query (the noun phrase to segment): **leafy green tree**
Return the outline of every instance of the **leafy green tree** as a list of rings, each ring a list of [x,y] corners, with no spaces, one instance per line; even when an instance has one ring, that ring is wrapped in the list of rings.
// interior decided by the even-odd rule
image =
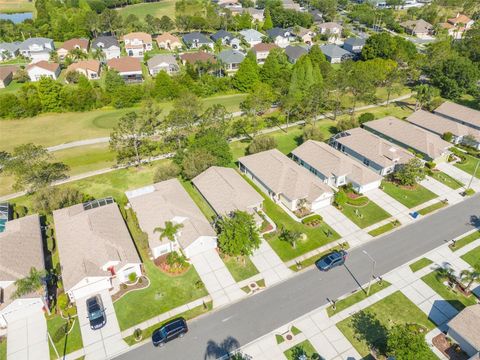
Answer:
[[[37,191],[32,198],[32,209],[36,212],[43,214],[48,214],[55,210],[75,205],[89,200],[89,197],[76,189],[69,187],[46,187]]]
[[[230,256],[248,256],[252,254],[254,250],[258,249],[261,242],[257,226],[252,215],[242,211],[236,211],[230,215],[232,216],[224,216],[218,223],[219,232],[218,239],[219,247],[222,252]]]
[[[260,75],[261,81],[265,83],[270,85],[272,89],[276,89],[282,95],[288,91],[289,84],[291,75],[291,70],[290,65],[286,56],[282,49],[274,48],[269,53],[260,71]]]
[[[42,109],[42,111],[47,112],[55,112],[60,111],[62,107],[61,96],[62,85],[58,82],[49,77],[41,77],[37,83],[38,93]]]
[[[326,139],[325,138],[321,130],[317,127],[314,125],[308,124],[304,127],[302,135],[302,142],[305,142],[309,140],[319,141],[323,141]]]
[[[415,45],[411,42],[399,36],[393,36],[385,32],[372,35],[368,38],[364,47],[362,50],[362,58],[366,60],[378,58],[389,59],[394,60],[399,63],[407,64],[411,61],[414,60],[417,55],[417,51]]]
[[[173,20],[169,17],[165,15],[163,15],[160,19],[159,24],[158,22],[158,27],[161,31],[166,32],[172,31],[175,27],[175,24]]]
[[[179,223],[174,223],[171,221],[166,221],[164,227],[158,227],[154,228],[154,232],[156,233],[156,232],[160,233],[159,237],[159,241],[165,238],[173,242],[176,240],[176,235],[184,226],[183,224]]]
[[[256,61],[254,55],[247,55],[243,61],[240,65],[238,70],[234,76],[232,82],[234,88],[242,92],[246,92],[252,90],[259,81],[259,69]]]
[[[155,171],[153,179],[155,183],[167,180],[173,178],[177,177],[180,173],[180,168],[175,163],[171,162],[161,162],[157,167]]]
[[[110,136],[110,147],[117,152],[117,161],[120,163],[129,163],[133,162],[136,166],[140,165],[144,157],[151,154],[152,147],[152,143],[149,137],[153,135],[163,124],[160,118],[161,109],[156,105],[151,102],[147,102],[139,112],[129,112],[121,117],[117,125],[113,130]]]
[[[171,130],[169,137],[175,140],[178,148],[183,148],[185,138],[193,132],[193,128],[199,119],[202,109],[202,105],[197,96],[190,92],[183,93],[183,94],[174,101],[173,108],[166,117],[166,122]]]
[[[165,71],[160,71],[155,77],[155,83],[154,87],[153,92],[156,98],[160,100],[164,100],[176,98],[179,94],[179,87],[172,78],[172,77],[168,75]]]
[[[183,157],[181,164],[183,176],[188,179],[192,179],[193,178],[207,169],[212,166],[216,165],[218,160],[215,156],[205,149],[201,148],[197,148],[187,152]]]
[[[264,19],[263,30],[265,31],[270,29],[273,28],[273,25],[270,13],[270,11],[267,7],[264,12]]]
[[[34,293],[40,290],[44,286],[44,282],[45,272],[38,270],[34,267],[32,267],[29,273],[26,277],[19,279],[14,282],[15,288],[16,286],[15,290],[10,297],[13,299],[17,299],[29,294]]]
[[[201,130],[214,129],[222,134],[225,134],[228,125],[232,118],[232,114],[221,104],[215,104],[206,109],[206,110],[200,117],[199,122],[199,126]]]
[[[220,166],[229,166],[233,160],[233,156],[228,142],[223,134],[215,129],[208,129],[203,131],[196,134],[195,138],[188,148],[186,152],[197,149],[201,149],[206,151],[216,158],[215,165]]]
[[[275,95],[270,86],[262,83],[259,83],[254,86],[251,93],[248,94],[244,101],[240,102],[240,108],[245,114],[248,117],[255,123],[258,121],[258,116],[259,116],[271,108],[272,105],[275,100]]]
[[[294,250],[296,247],[297,242],[301,239],[302,234],[300,232],[283,228],[280,233],[279,238],[282,241],[284,241],[291,245]]]
[[[322,86],[323,82],[323,78],[319,66],[311,61],[310,57],[305,55],[298,59],[293,68],[292,73],[289,92],[290,96],[292,96],[298,99],[302,99],[306,92],[311,89],[315,86]]]
[[[427,358],[431,357],[431,351],[425,340],[425,336],[421,333],[412,329],[406,324],[394,325],[388,332],[387,339],[387,352],[389,356],[393,356],[397,359],[408,360],[414,360],[422,358]]]
[[[374,120],[375,118],[374,114],[368,112],[360,115],[358,119],[358,123],[361,125],[367,122]]]
[[[252,142],[249,145],[247,149],[247,153],[249,154],[253,154],[264,151],[270,150],[276,148],[277,144],[276,139],[271,136],[261,135],[263,136],[258,136],[254,138]]]
[[[474,282],[478,281],[480,278],[480,269],[475,269],[471,270],[465,269],[467,270],[462,270],[460,274],[460,279],[467,282],[466,289],[468,291],[469,291]]]
[[[114,93],[119,87],[124,87],[125,83],[123,79],[118,73],[117,71],[113,70],[107,70],[105,74],[105,82],[104,80],[105,91],[110,94]]]
[[[407,186],[413,186],[419,181],[423,180],[426,176],[423,162],[417,158],[412,158],[409,162],[405,164],[397,171],[393,175],[395,180],[402,185]]]
[[[343,189],[339,189],[339,191],[335,193],[334,201],[337,206],[341,207],[345,205],[348,199],[346,194],[344,190]]]
[[[435,97],[439,96],[439,90],[427,84],[417,85],[414,89],[415,93],[414,97],[416,100],[415,106],[415,110],[426,108],[424,109],[432,110],[431,105]]]
[[[314,7],[320,11],[325,19],[330,21],[334,19],[337,12],[338,4],[337,0],[316,0],[312,2],[313,7]]]

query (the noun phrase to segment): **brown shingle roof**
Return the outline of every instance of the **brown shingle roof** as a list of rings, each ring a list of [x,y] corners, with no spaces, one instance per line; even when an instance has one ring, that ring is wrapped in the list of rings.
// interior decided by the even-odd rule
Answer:
[[[457,14],[457,16],[453,18],[449,18],[447,21],[452,24],[457,24],[459,23],[466,24],[472,20],[467,16],[463,14]]]
[[[212,166],[192,180],[193,183],[218,215],[226,215],[236,210],[251,212],[253,208],[263,202],[263,197],[246,182],[237,171],[231,168]]]
[[[44,60],[28,65],[27,70],[32,68],[35,67],[39,67],[46,70],[53,72],[55,72],[59,69],[60,65],[56,63],[51,63],[47,61]]]
[[[14,72],[11,67],[0,67],[0,81],[3,81],[8,77]]]
[[[152,38],[150,34],[143,32],[133,32],[123,36],[123,41],[128,40],[133,40],[137,39],[143,42],[144,43],[152,43]]]
[[[440,105],[434,112],[437,114],[451,118],[456,119],[468,125],[469,124],[475,127],[480,128],[480,111],[448,101],[447,101]]]
[[[142,68],[140,60],[136,58],[130,57],[122,57],[118,58],[114,58],[107,61],[107,65],[108,67],[117,71],[121,73],[124,72],[129,72],[142,71]]]
[[[448,322],[448,327],[452,329],[478,351],[480,348],[480,331],[478,331],[478,325],[480,322],[480,304],[476,304],[467,307],[462,310],[458,315]]]
[[[101,268],[111,261],[118,261],[117,270],[130,263],[137,264],[141,262],[127,228],[116,203],[112,203],[90,209],[84,210],[83,204],[79,204],[53,212],[58,250],[62,266],[62,277],[65,288],[69,290],[86,277],[99,276],[110,276],[109,272]]]
[[[271,190],[277,194],[282,194],[290,200],[295,200],[305,198],[310,202],[314,201],[324,194],[332,194],[332,190],[318,178],[303,167],[299,165],[278,150],[274,149],[239,158],[238,161],[246,167],[264,184]]]
[[[185,53],[180,55],[181,60],[190,64],[194,64],[197,62],[205,62],[216,63],[216,61],[215,57],[211,54],[207,53],[208,52],[198,51],[200,52],[190,53]]]
[[[273,49],[278,48],[278,46],[272,43],[261,43],[254,45],[253,48],[252,48],[254,52],[263,52],[270,51]]]
[[[436,159],[446,152],[446,150],[453,145],[443,140],[437,135],[427,131],[407,122],[388,115],[387,117],[380,119],[364,123],[364,128],[371,129],[408,147],[414,150],[425,154],[432,159]]]
[[[176,42],[180,43],[181,42],[179,38],[169,33],[164,33],[162,34],[157,36],[156,39],[157,43],[159,43],[169,41],[172,43]]]
[[[78,47],[84,50],[88,50],[89,40],[87,39],[79,38],[76,38],[65,41],[60,48],[62,49],[62,48],[68,51],[72,50]]]
[[[67,72],[72,71],[76,71],[77,69],[81,69],[93,71],[99,73],[100,71],[100,62],[97,60],[83,60],[76,63],[73,63],[67,67]]]
[[[326,177],[330,177],[333,175],[337,177],[346,175],[350,179],[360,185],[365,185],[382,179],[382,177],[373,171],[346,155],[323,142],[309,140],[292,151],[293,154],[321,173]]]

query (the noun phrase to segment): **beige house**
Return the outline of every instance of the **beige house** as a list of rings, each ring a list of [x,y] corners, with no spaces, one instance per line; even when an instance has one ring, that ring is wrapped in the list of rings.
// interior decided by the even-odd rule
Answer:
[[[138,189],[126,192],[127,197],[132,208],[135,212],[141,229],[147,234],[150,249],[154,258],[158,257],[173,251],[182,251],[187,258],[217,247],[217,240],[215,231],[197,206],[177,179],[172,179]],[[176,233],[174,242],[166,238],[160,239],[160,232],[155,232],[155,228],[164,227],[167,221],[184,226]]]
[[[382,176],[339,151],[325,143],[311,140],[309,140],[304,143],[292,151],[292,156],[295,161],[320,178],[327,185],[337,188],[344,185],[352,184],[354,190],[360,193],[364,193],[368,191],[379,187],[382,180]]]
[[[122,39],[124,43],[125,50],[128,56],[135,57],[144,57],[145,52],[153,50],[153,43],[151,35],[143,32],[133,32],[128,34],[124,35]]]
[[[408,162],[414,155],[397,145],[361,128],[354,128],[338,134],[330,139],[330,145],[336,149],[358,161],[382,176],[389,174],[395,171],[397,167]]]
[[[89,41],[88,39],[80,38],[76,38],[65,41],[60,48],[57,49],[57,53],[60,59],[65,59],[69,53],[71,51],[76,49],[80,50],[85,53],[88,53]]]
[[[453,121],[459,122],[459,123],[477,130],[480,130],[480,111],[448,101],[446,101],[436,109],[435,109],[434,113]]]
[[[137,277],[142,275],[142,264],[132,239],[117,205],[112,198],[105,198],[57,210],[53,212],[58,250],[62,269],[62,279],[65,290],[73,302],[107,289],[115,288],[120,284],[128,281],[130,274],[135,273]]]
[[[406,32],[406,33],[422,38],[427,37],[433,34],[433,25],[421,19],[417,20],[409,20],[402,23],[400,25]]]
[[[340,24],[333,22],[326,22],[318,25],[318,30],[320,34],[326,34],[331,35],[340,36],[343,28]]]
[[[417,110],[406,119],[411,123],[424,129],[434,133],[439,136],[443,136],[444,134],[449,133],[453,135],[452,143],[456,144],[463,143],[476,148],[480,148],[480,130],[479,130],[466,126],[459,122],[450,120],[448,118],[422,110]]]
[[[448,149],[453,145],[448,142],[444,141],[440,136],[420,128],[406,121],[401,120],[394,117],[389,116],[384,118],[364,123],[364,128],[382,137],[407,149],[410,149],[420,154],[427,160],[431,160],[435,162],[440,162],[445,161],[450,153]]]
[[[156,39],[157,44],[160,49],[165,49],[172,50],[181,49],[183,45],[182,44],[181,40],[177,37],[169,33],[164,33],[162,34],[157,36]]]
[[[231,168],[213,166],[200,174],[192,180],[193,183],[218,216],[228,215],[237,210],[244,211],[253,214],[262,208],[263,197],[245,181],[237,171]]]
[[[161,71],[165,71],[167,74],[172,75],[178,73],[180,69],[176,59],[173,55],[169,54],[159,54],[155,55],[147,61],[147,65],[150,75],[154,76]]]
[[[31,268],[41,271],[45,269],[45,264],[40,219],[38,215],[31,215],[5,222],[3,232],[0,228],[0,328],[5,328],[9,322],[14,320],[28,309],[41,309],[45,306],[44,299],[44,294],[38,293],[29,294],[14,300],[11,297],[16,289],[14,282],[29,275]]]
[[[276,45],[271,43],[260,43],[253,46],[252,50],[256,57],[257,63],[262,64],[264,63],[270,52],[272,50],[276,48],[280,48]]]
[[[72,71],[76,71],[91,80],[100,79],[101,63],[97,60],[83,60],[76,63],[71,63],[66,70],[67,73]]]
[[[107,61],[108,68],[117,71],[124,81],[128,83],[133,82],[139,82],[143,81],[142,63],[138,58],[132,57],[121,57],[119,58],[114,58]]]
[[[448,322],[448,330],[447,335],[460,345],[461,349],[472,359],[477,359],[480,351],[480,333],[478,330],[478,326],[480,323],[480,304],[476,304],[464,308],[461,312]]]
[[[460,39],[463,37],[463,33],[468,30],[473,26],[474,22],[471,18],[463,14],[458,13],[454,18],[449,18],[446,23],[441,24],[443,28],[447,30],[448,34],[456,39]]]
[[[239,158],[239,163],[240,171],[250,178],[266,194],[276,202],[282,204],[291,211],[295,211],[303,207],[309,208],[313,211],[331,204],[333,197],[333,191],[317,177],[276,149],[272,149],[251,155]]]

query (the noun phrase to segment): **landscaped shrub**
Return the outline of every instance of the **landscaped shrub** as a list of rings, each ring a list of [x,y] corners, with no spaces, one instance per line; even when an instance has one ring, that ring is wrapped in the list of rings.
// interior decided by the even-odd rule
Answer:
[[[169,162],[165,162],[167,163],[163,163],[159,164],[154,174],[154,178],[153,179],[155,183],[158,182],[164,181],[175,177],[180,173],[180,168],[175,163]]]
[[[59,309],[63,311],[68,307],[69,301],[67,294],[63,293],[57,297],[57,305]]]
[[[436,166],[435,162],[431,161],[427,162],[426,161],[425,166],[429,169],[434,169]]]
[[[318,223],[322,221],[323,220],[322,216],[316,214],[307,217],[301,220],[304,225],[309,225],[313,223]]]
[[[358,121],[360,125],[366,122],[374,120],[375,118],[374,114],[367,112],[368,113],[364,113],[359,116]]]
[[[250,144],[247,149],[248,154],[253,154],[275,148],[277,145],[275,138],[271,136],[256,136]]]
[[[334,200],[335,204],[340,208],[347,202],[347,196],[345,192],[341,189],[335,194]]]
[[[28,214],[28,210],[27,207],[20,205],[14,205],[13,214],[14,218],[20,218],[25,216]]]
[[[442,139],[446,141],[451,142],[453,138],[453,134],[450,132],[446,132],[442,135]]]
[[[346,203],[350,205],[360,207],[360,206],[364,206],[368,204],[369,200],[368,198],[364,196],[360,196],[355,198],[351,198],[347,196],[347,201]]]
[[[468,189],[464,191],[466,192],[464,192],[466,196],[471,196],[475,194],[475,191],[471,188]]]
[[[130,283],[134,283],[135,282],[137,278],[137,274],[133,272],[134,273],[130,273],[128,276],[128,279]]]
[[[323,141],[325,137],[320,129],[314,125],[307,124],[303,129],[302,140],[304,142],[309,141],[307,140]]]

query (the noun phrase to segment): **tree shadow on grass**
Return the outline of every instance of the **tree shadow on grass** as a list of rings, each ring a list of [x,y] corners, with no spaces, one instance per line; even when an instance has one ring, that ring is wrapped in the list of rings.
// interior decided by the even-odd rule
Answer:
[[[357,340],[365,342],[369,348],[374,350],[381,354],[385,354],[387,349],[387,343],[388,329],[378,320],[374,314],[364,311],[360,311],[352,316],[352,326]]]
[[[217,359],[225,356],[231,353],[239,348],[240,344],[238,340],[230,336],[225,338],[222,342],[218,343],[212,340],[208,341],[206,351],[204,357],[205,360],[212,359]]]

